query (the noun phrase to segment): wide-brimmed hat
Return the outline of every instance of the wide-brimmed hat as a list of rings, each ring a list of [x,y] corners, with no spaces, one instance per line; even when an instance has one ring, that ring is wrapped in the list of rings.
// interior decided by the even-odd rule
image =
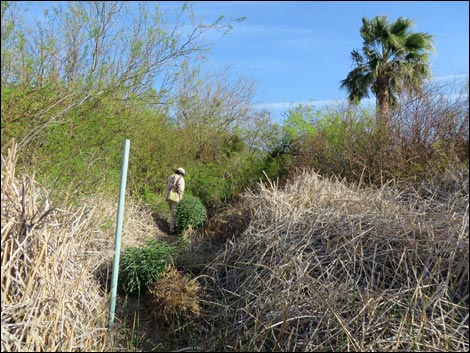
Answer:
[[[184,175],[186,174],[184,169],[182,168],[178,168],[176,171]]]

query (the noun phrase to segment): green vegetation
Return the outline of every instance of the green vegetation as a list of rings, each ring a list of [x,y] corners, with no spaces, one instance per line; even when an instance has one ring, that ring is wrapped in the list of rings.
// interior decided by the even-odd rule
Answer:
[[[119,283],[122,291],[129,296],[139,297],[145,293],[157,280],[160,274],[164,272],[168,265],[172,264],[176,252],[175,247],[168,244],[168,243],[151,239],[145,247],[128,247],[123,250],[120,263],[119,276]]]
[[[378,107],[387,104],[388,143],[377,137],[377,118],[375,112],[365,108],[349,107],[331,109],[299,106],[287,111],[282,125],[274,123],[267,112],[250,109],[255,90],[253,82],[246,78],[232,79],[228,69],[217,72],[204,72],[196,58],[191,56],[210,48],[210,43],[190,43],[184,46],[182,27],[170,28],[159,11],[149,17],[143,9],[133,21],[140,24],[138,32],[129,31],[130,41],[106,29],[115,25],[106,14],[123,15],[126,5],[97,1],[87,8],[81,3],[61,4],[40,27],[63,26],[63,31],[33,31],[36,40],[26,46],[24,36],[29,28],[18,19],[19,3],[2,2],[2,48],[1,133],[2,153],[6,152],[13,138],[18,142],[20,152],[18,168],[35,168],[40,182],[54,189],[54,200],[75,200],[81,195],[101,193],[114,195],[118,188],[122,146],[124,139],[131,141],[128,181],[129,193],[162,214],[166,209],[163,197],[166,178],[176,165],[184,165],[187,171],[187,190],[202,201],[211,216],[220,207],[235,200],[241,192],[254,187],[258,181],[278,180],[282,183],[300,169],[312,168],[326,175],[334,175],[352,180],[360,179],[377,185],[399,178],[416,181],[468,163],[468,95],[449,101],[446,88],[423,85],[426,69],[426,51],[431,46],[430,35],[408,31],[413,22],[402,18],[391,24],[381,17],[365,21],[360,32],[367,48],[378,40],[389,55],[398,60],[407,52],[412,61],[400,60],[400,71],[389,60],[383,65],[372,59],[377,55],[371,48],[362,54],[353,51],[357,66],[343,83],[354,100],[364,97],[370,88],[376,96],[380,89],[386,90],[389,102],[378,101]],[[221,24],[221,20],[195,31],[209,31],[219,26],[230,27],[230,23]],[[167,67],[164,60],[177,60],[181,63],[179,72]],[[116,47],[132,52],[134,57],[110,54]],[[91,55],[93,62],[80,61],[76,56],[82,49],[82,57]],[[86,51],[97,42],[103,43],[95,53]],[[54,70],[62,61],[67,63],[67,71]],[[152,81],[167,83],[158,89],[148,83]],[[143,48],[161,47],[161,52],[148,52]],[[14,55],[23,58],[24,66],[13,60]],[[182,7],[181,16],[189,15],[191,9]],[[60,59],[53,55],[62,42]],[[377,86],[388,76],[388,85]],[[151,16],[158,26],[148,24]],[[95,16],[102,21],[91,21]],[[82,41],[73,41],[74,36]]]
[[[139,205],[130,220],[150,209],[151,218],[134,226],[149,240],[146,246],[126,246],[121,256],[119,284],[128,301],[150,294],[162,322],[172,321],[162,350],[173,350],[175,342],[192,346],[200,342],[219,351],[229,350],[429,350],[468,350],[468,263],[454,260],[468,257],[468,208],[469,116],[468,87],[438,87],[423,81],[428,72],[427,51],[431,46],[430,35],[408,31],[412,22],[402,18],[389,25],[384,17],[363,21],[364,54],[352,51],[356,67],[342,83],[356,103],[371,91],[377,98],[377,110],[352,105],[323,108],[297,106],[286,112],[283,124],[273,122],[268,112],[253,110],[254,83],[246,78],[231,79],[231,71],[204,72],[198,58],[213,45],[200,39],[208,32],[228,31],[237,20],[197,25],[187,4],[179,10],[182,21],[171,27],[160,9],[148,10],[149,1],[140,5],[132,26],[121,28],[116,25],[127,13],[128,2],[90,2],[58,2],[35,28],[23,22],[21,2],[2,2],[1,146],[3,155],[18,150],[2,173],[2,218],[7,222],[2,233],[2,254],[9,279],[2,282],[25,297],[24,303],[10,302],[8,318],[17,318],[16,308],[32,305],[31,297],[43,298],[64,312],[76,297],[64,301],[62,295],[73,291],[53,285],[58,264],[70,265],[62,259],[81,261],[84,253],[92,252],[94,261],[105,261],[113,228],[109,217],[88,208],[114,198],[119,187],[122,142],[131,140],[128,180],[129,200]],[[187,191],[176,212],[176,232],[180,234],[192,227],[194,238],[172,245],[158,239],[157,225],[169,212],[164,200],[166,178],[178,166],[185,166]],[[68,330],[50,333],[52,348],[37,340],[50,334],[46,331],[10,332],[7,350],[27,342],[36,350],[60,350],[61,335],[75,330],[80,339],[93,339],[71,312],[59,323]],[[49,193],[45,196],[26,195],[31,189],[26,182],[16,185],[11,175],[32,172]],[[133,329],[130,349],[141,343],[141,312],[126,322]],[[36,322],[57,322],[61,313],[36,308],[24,312],[25,328],[35,313],[52,314],[52,318],[43,317]],[[75,252],[56,232],[58,226],[81,247]],[[48,295],[33,293],[45,267],[43,286],[50,285]],[[106,337],[100,337],[100,346],[92,342],[77,347],[105,351]],[[97,308],[100,323],[90,319],[90,326],[103,332],[103,309]],[[64,224],[60,211],[83,204],[83,208],[66,214],[72,219]],[[376,42],[398,62],[377,57]],[[75,278],[78,283],[98,267],[94,262]],[[29,244],[17,238],[32,240],[28,256],[14,248]],[[53,249],[64,250],[53,262],[48,257]],[[192,24],[193,37],[187,37],[185,18]],[[233,236],[244,237],[242,241],[224,243]],[[99,287],[90,281],[83,293]],[[198,274],[198,281],[185,277],[188,272]],[[66,347],[76,348],[77,341],[70,339]],[[82,230],[87,232],[87,242],[81,243]],[[346,182],[325,182],[323,176]],[[44,211],[35,211],[34,206],[44,203]],[[41,241],[34,234],[47,230]],[[24,261],[37,260],[38,264],[25,265]],[[461,88],[461,96],[448,91]],[[62,218],[48,222],[57,212]],[[83,269],[73,262],[70,269]],[[7,326],[16,331],[18,322]],[[87,306],[79,302],[77,312]],[[7,300],[19,297],[14,291]]]
[[[178,205],[176,210],[175,221],[175,230],[176,234],[181,234],[190,227],[196,229],[202,227],[207,218],[207,214],[206,209],[200,200],[196,197],[187,193]]]

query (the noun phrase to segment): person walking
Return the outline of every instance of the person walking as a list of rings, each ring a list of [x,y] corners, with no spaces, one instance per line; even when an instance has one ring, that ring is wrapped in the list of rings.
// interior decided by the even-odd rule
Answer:
[[[171,235],[174,231],[176,209],[178,204],[182,199],[184,194],[185,186],[185,182],[184,177],[186,173],[183,168],[179,168],[175,170],[175,173],[168,177],[167,181],[166,192],[166,200],[169,206],[170,210],[170,214],[169,229]]]

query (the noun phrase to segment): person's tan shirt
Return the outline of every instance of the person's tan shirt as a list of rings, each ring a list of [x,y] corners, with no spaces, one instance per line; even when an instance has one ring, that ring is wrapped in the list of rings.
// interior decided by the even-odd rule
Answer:
[[[182,198],[185,190],[185,183],[184,178],[182,175],[174,174],[169,177],[168,177],[166,190],[168,194],[175,184],[176,181],[177,183],[177,191],[180,196],[180,200]]]

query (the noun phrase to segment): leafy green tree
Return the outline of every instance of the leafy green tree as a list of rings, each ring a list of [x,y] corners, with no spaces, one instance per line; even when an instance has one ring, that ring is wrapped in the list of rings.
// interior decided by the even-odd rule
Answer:
[[[307,105],[304,106],[300,104],[288,110],[288,111],[285,115],[285,120],[283,124],[283,130],[286,141],[294,141],[299,139],[303,137],[312,136],[315,132],[315,118],[314,107]]]
[[[351,54],[355,67],[341,83],[341,87],[349,92],[349,100],[356,103],[369,96],[369,90],[376,96],[376,118],[379,132],[386,133],[389,123],[389,110],[396,102],[398,94],[405,89],[420,89],[425,78],[430,75],[429,62],[429,53],[433,48],[431,34],[410,31],[414,21],[400,17],[396,21],[389,23],[386,16],[377,16],[371,20],[363,18],[360,33],[364,40],[362,51],[353,50]]]
[[[185,4],[174,15],[174,22],[168,19],[169,13],[161,11],[157,3],[153,10],[148,9],[149,2],[139,2],[131,8],[131,2],[105,1],[81,2],[56,2],[47,8],[42,19],[35,24],[28,23],[28,16],[18,19],[25,5],[20,2],[2,3],[2,89],[16,89],[8,97],[17,101],[4,104],[19,107],[2,115],[2,148],[6,147],[3,138],[17,138],[19,150],[34,140],[40,140],[44,133],[53,126],[68,121],[69,112],[89,102],[96,103],[106,97],[112,98],[116,104],[142,100],[149,106],[172,104],[171,91],[179,71],[178,64],[193,58],[199,53],[208,51],[231,27],[232,23],[241,20],[225,20],[223,16],[210,23],[196,22],[190,5]],[[213,41],[204,36],[211,32],[218,32]],[[10,127],[15,129],[14,133],[9,131]],[[32,151],[38,146],[31,146]]]
[[[130,189],[145,195],[153,195],[163,190],[157,188],[176,164],[183,165],[191,155],[182,154],[180,129],[171,118],[170,108],[175,102],[175,83],[180,74],[180,64],[185,62],[198,63],[200,54],[209,50],[237,20],[219,18],[212,21],[196,20],[189,3],[174,11],[162,11],[158,3],[144,2],[137,3],[102,1],[88,2],[55,2],[47,5],[42,17],[35,24],[27,14],[27,2],[2,2],[1,146],[4,152],[12,139],[17,139],[23,166],[35,166],[43,183],[49,183],[68,194],[67,183],[73,192],[93,193],[104,187],[114,190],[119,177],[114,171],[119,169],[123,141],[126,137],[132,141],[129,180]],[[201,136],[202,148],[211,148],[212,136]]]

